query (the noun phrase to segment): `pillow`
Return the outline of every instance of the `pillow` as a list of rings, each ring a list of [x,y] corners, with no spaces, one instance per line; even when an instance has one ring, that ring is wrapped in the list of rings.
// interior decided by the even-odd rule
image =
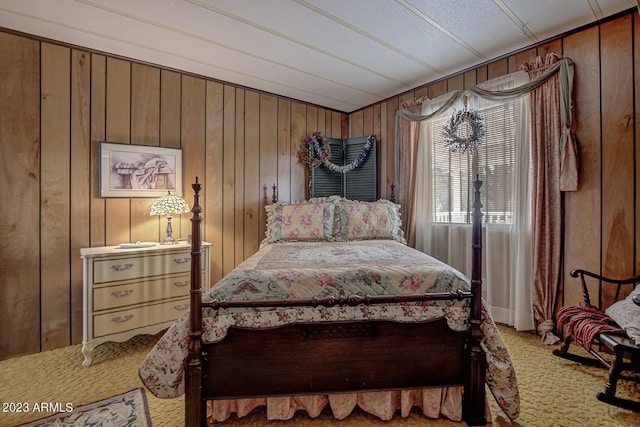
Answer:
[[[610,317],[621,327],[622,327],[630,338],[635,341],[636,345],[640,345],[640,307],[633,302],[632,297],[637,294],[640,294],[640,285],[638,285],[626,298],[615,303],[606,309],[605,313]]]
[[[285,203],[279,202],[265,206],[267,214],[267,227],[265,235],[265,239],[261,242],[261,246],[265,244],[283,241],[324,240],[332,238],[333,234],[334,220],[334,213],[335,203],[329,202],[316,202]]]
[[[342,240],[342,236],[346,233],[343,231],[346,226],[346,218],[343,205],[342,203],[343,199],[341,196],[333,195],[332,196],[311,198],[306,203],[329,203],[333,205],[333,218],[332,233],[331,237],[326,238],[331,241]]]
[[[306,203],[302,204],[290,204],[282,206],[281,240],[317,240],[333,234],[333,218],[327,222],[327,233],[325,234],[324,218],[325,214],[333,216],[333,209],[324,211],[325,203]]]
[[[400,241],[406,244],[401,228],[401,223],[399,209],[399,205],[383,199],[373,202],[363,202],[347,200],[343,201],[344,210],[346,214],[346,230],[344,236],[346,240],[383,239],[391,239]]]

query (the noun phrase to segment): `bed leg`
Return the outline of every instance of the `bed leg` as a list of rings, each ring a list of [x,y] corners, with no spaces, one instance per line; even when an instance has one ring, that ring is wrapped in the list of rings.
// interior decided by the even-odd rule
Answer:
[[[483,335],[481,328],[482,320],[482,207],[480,195],[480,190],[482,183],[477,175],[473,183],[474,189],[473,214],[472,270],[471,279],[471,290],[472,296],[470,310],[470,319],[471,335],[468,345],[470,368],[468,381],[465,388],[464,409],[464,417],[468,425],[479,426],[487,425],[485,408],[486,402],[485,392],[486,366],[486,356],[480,345]]]
[[[185,427],[199,427],[205,425],[206,416],[203,416],[203,403],[200,397],[202,392],[202,386],[201,382],[202,378],[202,364],[199,356],[187,361],[185,368],[185,386],[189,388],[188,392],[185,392]]]
[[[464,411],[463,417],[469,426],[483,426],[487,424],[486,415],[486,394],[485,385],[486,363],[486,355],[476,339],[472,338],[469,343],[470,347],[470,362],[469,382],[465,388],[463,405]]]

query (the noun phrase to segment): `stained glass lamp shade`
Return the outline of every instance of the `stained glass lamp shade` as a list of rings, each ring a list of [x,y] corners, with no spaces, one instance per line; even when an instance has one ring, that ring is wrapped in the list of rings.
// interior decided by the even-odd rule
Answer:
[[[172,236],[172,231],[171,220],[173,214],[181,214],[190,212],[190,208],[184,199],[175,195],[171,195],[169,191],[168,194],[157,199],[151,206],[150,215],[166,215],[168,223],[166,232],[167,236],[161,244],[165,244],[165,245],[178,243]]]

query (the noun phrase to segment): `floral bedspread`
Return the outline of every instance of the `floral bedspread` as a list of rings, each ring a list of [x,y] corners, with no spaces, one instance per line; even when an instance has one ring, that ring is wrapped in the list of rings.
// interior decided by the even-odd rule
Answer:
[[[217,283],[203,297],[203,302],[215,299],[234,300],[252,300],[318,297],[344,294],[377,295],[414,294],[430,292],[444,292],[469,289],[468,279],[456,270],[437,260],[396,241],[387,240],[340,242],[291,242],[270,244],[263,247]],[[203,317],[204,341],[209,342],[222,341],[229,326],[252,328],[272,328],[290,323],[379,319],[403,322],[413,322],[446,318],[449,326],[456,331],[468,329],[469,299],[461,301],[435,301],[415,303],[362,306],[235,309],[205,310]],[[144,360],[139,370],[140,376],[146,387],[157,397],[172,398],[184,393],[183,365],[187,355],[189,317],[187,313],[173,324]],[[481,345],[486,353],[487,361],[486,381],[499,406],[511,420],[519,415],[519,394],[515,372],[506,347],[493,320],[483,310],[483,321],[481,325],[484,335]]]

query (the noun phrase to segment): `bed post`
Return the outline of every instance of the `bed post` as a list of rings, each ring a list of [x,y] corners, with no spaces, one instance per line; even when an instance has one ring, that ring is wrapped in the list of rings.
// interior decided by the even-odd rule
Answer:
[[[470,319],[471,335],[469,344],[470,360],[470,378],[464,394],[465,400],[465,419],[469,425],[486,425],[485,407],[486,401],[485,390],[486,356],[480,345],[483,335],[480,326],[482,322],[482,207],[480,196],[480,190],[482,183],[477,174],[473,184],[475,191],[473,205],[472,221],[473,225],[471,289],[472,294]]]
[[[201,302],[202,286],[201,236],[202,210],[200,203],[200,193],[202,186],[196,176],[196,181],[192,186],[194,193],[194,204],[191,210],[193,214],[191,219],[192,225],[191,269],[189,342],[187,359],[185,369],[185,427],[197,427],[206,421],[205,408],[201,399],[202,375],[201,376],[202,366],[201,350],[202,320]]]

